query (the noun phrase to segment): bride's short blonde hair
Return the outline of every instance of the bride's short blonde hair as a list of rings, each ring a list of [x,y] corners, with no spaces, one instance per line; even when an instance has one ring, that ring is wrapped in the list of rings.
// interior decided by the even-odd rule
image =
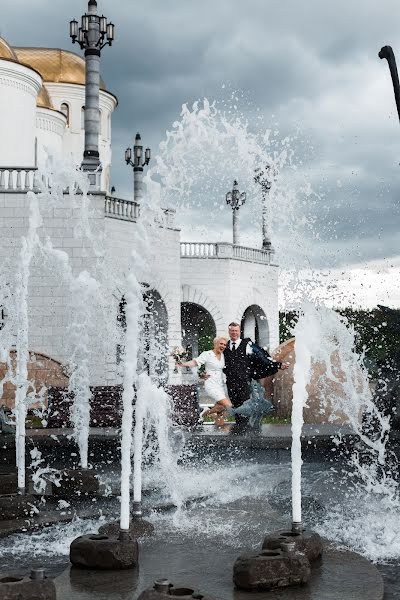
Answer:
[[[224,336],[218,336],[213,339],[213,345],[214,345],[220,341],[220,340],[224,340],[227,344],[228,340],[229,339]]]

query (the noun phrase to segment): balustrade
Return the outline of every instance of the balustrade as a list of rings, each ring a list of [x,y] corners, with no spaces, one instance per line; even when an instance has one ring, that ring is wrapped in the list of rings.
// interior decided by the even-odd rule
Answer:
[[[182,258],[201,258],[199,259],[209,258],[213,259],[218,258],[230,258],[250,262],[264,264],[271,264],[271,257],[273,253],[271,251],[235,245],[227,243],[212,243],[190,242],[182,242],[180,245]]]
[[[180,244],[182,257],[199,258],[205,258],[216,257],[217,253],[217,244],[213,243],[196,243],[184,242]]]
[[[139,204],[136,202],[122,199],[111,196],[106,196],[105,201],[105,215],[108,217],[114,218],[122,220],[135,221],[138,219],[140,211]]]
[[[25,167],[0,167],[0,192],[7,193],[14,192],[21,193],[25,193],[29,191],[39,192],[41,188],[41,184],[38,177],[36,167],[27,168]],[[47,183],[44,179],[43,184]]]

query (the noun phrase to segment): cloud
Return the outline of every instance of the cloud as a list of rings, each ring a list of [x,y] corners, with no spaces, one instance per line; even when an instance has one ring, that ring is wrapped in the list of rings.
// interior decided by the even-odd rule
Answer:
[[[98,1],[99,11],[104,13],[116,23],[116,41],[112,48],[104,48],[101,72],[109,89],[119,97],[120,104],[113,118],[113,157],[112,180],[121,196],[130,194],[132,175],[123,160],[123,152],[138,129],[145,144],[152,147],[154,153],[173,121],[178,118],[182,104],[203,97],[225,99],[226,90],[243,89],[240,110],[250,118],[253,127],[262,126],[278,130],[281,138],[290,134],[298,168],[296,174],[289,170],[285,176],[309,181],[315,193],[313,208],[315,216],[308,259],[316,266],[332,266],[365,260],[381,259],[398,253],[399,240],[396,231],[399,216],[400,178],[399,126],[387,63],[377,57],[380,47],[397,41],[400,4],[390,0],[383,5],[363,0],[340,0],[331,4],[317,0],[302,2],[274,2],[270,0],[210,0],[177,2],[173,0],[134,5],[126,0]],[[85,1],[71,0],[68,5],[47,0],[16,0],[2,12],[2,33],[12,44],[54,46],[72,49],[68,36],[68,21],[85,11]],[[245,239],[257,239],[257,221],[247,207],[243,212],[242,226]],[[277,233],[281,253],[291,241],[290,231]],[[230,235],[226,214],[221,211],[217,229]],[[205,212],[197,211],[191,221],[201,225]],[[219,200],[210,197],[210,205]]]

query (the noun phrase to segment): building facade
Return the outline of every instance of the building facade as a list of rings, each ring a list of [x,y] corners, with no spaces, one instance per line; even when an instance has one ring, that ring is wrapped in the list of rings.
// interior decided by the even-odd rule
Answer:
[[[140,205],[136,202],[115,197],[110,191],[112,113],[117,105],[117,98],[101,82],[100,97],[101,128],[99,149],[102,169],[99,189],[91,194],[87,216],[94,240],[83,231],[79,191],[68,193],[68,184],[56,202],[42,194],[46,187],[37,175],[49,156],[61,157],[64,162],[74,166],[81,165],[84,144],[85,62],[80,56],[66,50],[39,48],[13,48],[0,37],[0,258],[1,262],[0,331],[4,344],[15,345],[12,336],[6,339],[7,321],[11,322],[11,308],[7,309],[7,277],[20,270],[22,243],[32,225],[32,195],[41,192],[40,223],[36,224],[36,233],[47,254],[36,253],[30,264],[28,287],[29,333],[29,352],[63,367],[71,360],[71,323],[76,318],[84,331],[85,319],[92,329],[87,350],[91,385],[117,385],[121,381],[125,287],[141,222]],[[174,220],[174,211],[165,210],[165,217],[151,241],[152,249],[145,274],[140,277],[147,312],[141,322],[149,346],[156,340],[163,340],[151,355],[158,355],[158,365],[148,367],[163,373],[162,382],[178,383],[187,381],[189,375],[175,372],[169,349],[182,344],[192,357],[209,346],[214,335],[225,335],[230,321],[241,323],[242,334],[273,350],[278,344],[278,270],[272,249],[257,249],[226,243],[185,243]],[[83,299],[92,282],[101,276],[100,254],[107,257],[107,266],[117,281],[98,303]],[[69,374],[64,368],[63,378]]]

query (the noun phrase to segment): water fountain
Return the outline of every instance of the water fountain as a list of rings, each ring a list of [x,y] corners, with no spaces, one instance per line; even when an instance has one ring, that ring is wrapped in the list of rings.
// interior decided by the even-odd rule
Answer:
[[[109,535],[102,532],[90,533],[99,523],[77,524],[81,531],[90,531],[76,538],[77,530],[72,531],[71,562],[90,569],[130,569],[139,563],[136,528],[142,515],[142,442],[150,435],[147,428],[157,423],[160,449],[158,467],[162,472],[172,503],[177,509],[169,531],[163,521],[163,537],[142,543],[141,560],[147,565],[144,585],[155,580],[151,568],[182,573],[183,559],[193,566],[188,570],[196,585],[208,567],[216,579],[233,562],[238,544],[242,547],[248,544],[254,550],[260,530],[264,531],[268,521],[284,528],[278,529],[273,543],[266,536],[263,550],[256,557],[243,557],[236,571],[236,583],[246,589],[272,588],[285,582],[303,584],[315,577],[305,556],[306,553],[312,561],[320,555],[319,537],[304,530],[301,504],[301,459],[302,410],[307,398],[311,359],[316,357],[315,348],[321,346],[320,339],[308,338],[315,314],[312,309],[305,310],[296,331],[296,353],[297,355],[293,404],[293,441],[292,441],[292,528],[286,529],[278,514],[260,512],[268,494],[273,495],[273,486],[268,490],[265,465],[246,463],[239,452],[226,469],[220,469],[218,452],[206,458],[199,476],[199,465],[190,468],[190,456],[180,469],[168,438],[168,410],[166,393],[145,374],[138,375],[138,322],[142,313],[141,273],[147,268],[143,258],[147,252],[133,252],[124,288],[126,302],[127,336],[125,338],[123,412],[121,432],[121,501],[118,531]],[[182,114],[182,123],[169,133],[154,171],[164,179],[163,198],[177,195],[184,198],[195,185],[201,156],[207,154],[210,143],[217,157],[215,161],[223,175],[218,186],[232,181],[232,171],[253,190],[255,168],[277,162],[281,168],[288,151],[287,148],[273,157],[240,120],[232,123],[211,104],[197,105],[191,110],[185,107]],[[84,310],[89,296],[105,283],[87,273],[67,282],[81,294],[82,307],[77,306],[70,337],[75,357],[71,362],[76,365],[71,384],[76,400],[82,403],[74,406],[75,431],[81,452],[81,468],[89,467],[87,435],[88,434],[87,403],[91,401],[85,364],[88,343],[76,333],[87,320]],[[386,421],[375,412],[366,398],[367,409],[382,426],[379,436],[370,440],[359,421],[359,408],[362,405],[355,403],[358,392],[351,377],[348,390],[351,400],[350,410],[346,410],[354,428],[363,442],[377,458],[380,466],[385,460],[384,440],[387,432]],[[225,557],[216,566],[205,562],[203,551],[210,553],[215,544],[207,545],[207,533],[216,531],[223,541],[227,528],[233,540],[229,551],[223,548],[220,553]],[[179,595],[194,598],[207,597],[194,591],[196,588],[173,586],[168,581],[158,581],[142,598]],[[18,411],[22,411],[18,436],[22,435],[25,421],[21,422],[24,404],[20,401],[26,395],[26,360],[18,366],[18,382],[20,385]],[[133,399],[136,390],[134,446],[133,499],[133,515],[130,514]],[[194,511],[184,511],[185,501],[194,496],[202,499]],[[245,520],[251,512],[251,524],[243,527],[236,536],[233,533],[238,520]],[[359,471],[371,487],[376,480],[370,468]],[[329,375],[336,377],[335,367],[329,367],[332,347],[325,349],[323,357],[331,371]],[[65,263],[64,257],[47,244],[45,248],[49,256]],[[26,289],[26,273],[22,270],[20,308],[25,309],[23,290]],[[154,216],[160,219],[160,213],[151,206],[147,226],[154,228]],[[184,170],[181,162],[190,152],[197,159]],[[23,336],[18,341],[21,360],[28,346]],[[344,360],[352,367],[352,352],[348,344]],[[288,463],[276,469],[283,477],[289,468]],[[270,464],[267,477],[279,477]],[[233,585],[223,579],[224,593]],[[247,508],[255,498],[256,510],[252,512]],[[330,331],[332,340],[337,334],[336,323]],[[273,568],[266,585],[265,569]],[[20,449],[21,490],[23,481],[22,458]],[[59,541],[64,535],[63,530],[54,534]],[[314,593],[316,588],[309,587],[303,594]],[[88,200],[88,190],[83,190],[83,201]],[[235,466],[236,456],[245,465]],[[243,152],[243,145],[248,145],[249,153]],[[240,148],[237,157],[231,148]],[[233,512],[237,521],[228,521]],[[140,241],[146,247],[146,235]],[[278,537],[279,548],[269,546],[275,544]],[[229,471],[237,470],[229,479]],[[32,537],[17,538],[21,542]],[[218,530],[218,518],[223,526]],[[214,590],[219,586],[213,579]],[[84,592],[90,594],[94,586]],[[324,313],[325,322],[331,323]],[[215,459],[214,471],[210,467]]]

